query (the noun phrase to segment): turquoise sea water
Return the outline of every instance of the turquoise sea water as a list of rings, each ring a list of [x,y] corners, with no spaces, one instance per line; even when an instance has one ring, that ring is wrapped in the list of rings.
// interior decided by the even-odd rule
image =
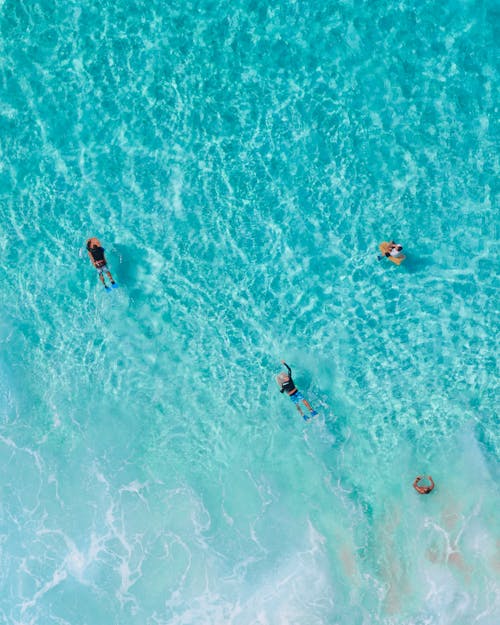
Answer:
[[[0,305],[0,623],[12,625],[496,625],[500,620],[500,562],[498,374],[498,4],[492,0],[411,1],[301,0],[96,1],[0,0],[0,251],[2,255]],[[321,415],[306,424],[275,384],[282,357],[292,365],[295,382]],[[83,250],[88,236],[100,237],[120,289],[107,295]],[[399,267],[377,259],[378,243],[392,237],[404,244],[408,259]],[[421,497],[410,486],[418,473],[432,474],[437,486],[432,495]]]

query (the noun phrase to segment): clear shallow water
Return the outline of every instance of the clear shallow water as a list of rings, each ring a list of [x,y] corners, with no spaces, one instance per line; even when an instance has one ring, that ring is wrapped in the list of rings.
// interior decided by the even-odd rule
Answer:
[[[500,619],[500,556],[498,476],[498,118],[497,8],[493,2],[402,3],[308,2],[237,2],[24,3],[4,1],[1,5],[1,276],[0,462],[3,477],[0,516],[0,619],[8,624],[339,624],[492,625]],[[274,384],[281,357],[292,365],[296,382],[321,414],[306,425]],[[120,290],[106,295],[83,251],[84,240],[94,234],[103,241]],[[404,243],[408,257],[400,268],[376,260],[378,242],[392,236]],[[419,497],[410,487],[416,473],[431,473],[438,485],[431,497]]]

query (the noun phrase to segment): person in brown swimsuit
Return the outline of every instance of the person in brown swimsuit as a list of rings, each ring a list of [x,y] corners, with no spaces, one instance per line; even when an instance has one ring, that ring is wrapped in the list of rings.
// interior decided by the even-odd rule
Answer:
[[[413,483],[413,486],[416,491],[420,494],[426,494],[430,493],[433,489],[434,487],[434,483],[432,478],[429,474],[428,479],[430,483],[430,485],[424,485],[426,486],[419,485],[419,482],[426,476],[422,476],[418,475],[415,479]]]

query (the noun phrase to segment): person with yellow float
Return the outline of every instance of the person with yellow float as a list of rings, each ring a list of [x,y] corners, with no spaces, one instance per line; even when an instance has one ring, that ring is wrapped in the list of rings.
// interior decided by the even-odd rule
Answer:
[[[382,256],[378,255],[378,260],[380,260],[384,257],[386,257],[392,262],[397,265],[400,265],[401,263],[406,257],[402,252],[403,246],[393,241],[389,242],[382,242],[379,246]]]

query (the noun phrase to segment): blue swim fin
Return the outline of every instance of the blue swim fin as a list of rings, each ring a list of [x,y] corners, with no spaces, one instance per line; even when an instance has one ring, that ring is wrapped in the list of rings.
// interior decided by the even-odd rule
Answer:
[[[105,289],[108,293],[109,291],[110,293],[111,289],[109,286],[105,285]]]
[[[310,414],[311,417],[317,416],[318,414],[319,413],[315,410],[313,410]]]
[[[119,285],[115,282],[113,282],[111,286],[112,289],[114,289],[118,288]]]

